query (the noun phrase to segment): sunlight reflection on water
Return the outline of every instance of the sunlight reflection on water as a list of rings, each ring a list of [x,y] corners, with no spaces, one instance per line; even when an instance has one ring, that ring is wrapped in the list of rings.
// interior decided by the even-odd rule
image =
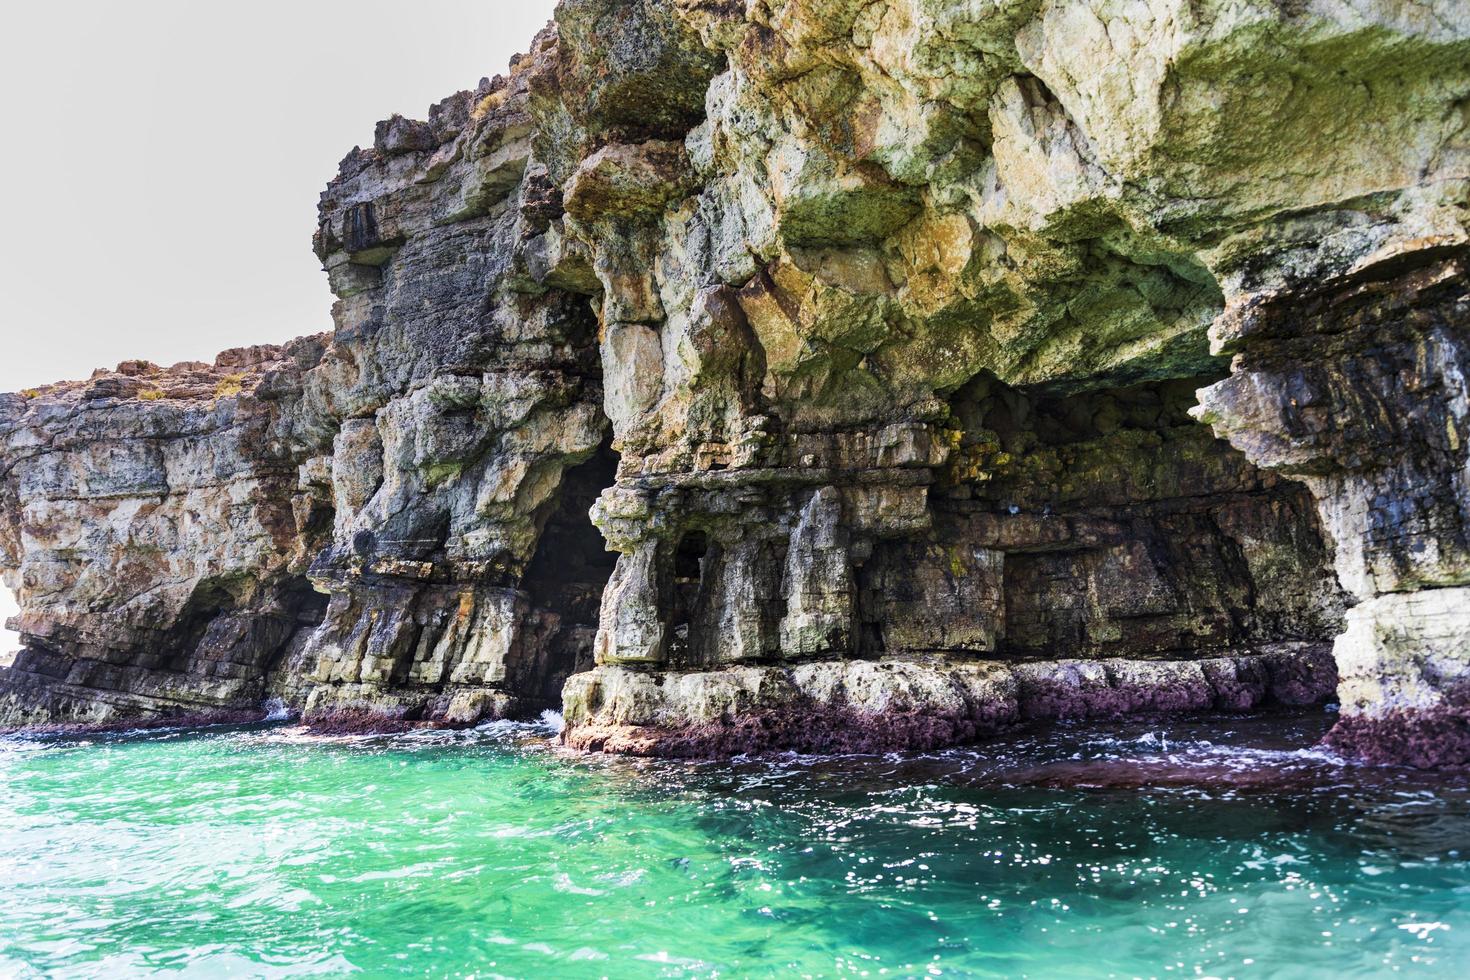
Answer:
[[[572,756],[553,743],[556,719],[463,731],[326,739],[287,725],[0,742],[0,976],[139,976],[187,967],[199,974],[479,973],[512,976],[948,975],[1119,976],[1446,972],[1470,955],[1470,788],[1462,778],[1356,767],[1309,748],[1330,718],[1309,716],[1070,726],[1021,731],[982,746],[918,755],[803,757],[692,763]]]

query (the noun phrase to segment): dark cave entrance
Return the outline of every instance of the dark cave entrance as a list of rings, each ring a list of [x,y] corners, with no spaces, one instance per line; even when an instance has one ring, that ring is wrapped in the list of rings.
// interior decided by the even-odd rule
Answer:
[[[201,654],[207,655],[206,647],[218,647],[243,597],[249,594],[252,584],[248,576],[206,578],[197,584],[179,615],[170,635],[159,644],[163,654],[147,653],[144,665],[184,673]]]
[[[303,575],[293,575],[284,580],[277,588],[272,608],[283,627],[284,638],[269,657],[265,673],[267,687],[272,685],[283,668],[288,676],[300,676],[308,671],[303,659],[306,645],[315,631],[325,620],[330,600],[328,595],[316,590],[309,579]]]
[[[602,534],[591,521],[589,511],[603,490],[615,484],[619,459],[609,436],[587,460],[564,471],[558,497],[545,523],[537,548],[522,578],[521,589],[530,595],[532,606],[524,636],[525,646],[518,677],[512,678],[513,688],[532,709],[559,707],[563,683],[573,673],[591,669],[602,595],[615,567],[617,554],[607,550]]]
[[[964,432],[960,471],[947,495],[936,497],[936,521],[943,538],[1000,551],[1003,566],[996,618],[1003,624],[994,653],[1006,659],[1205,657],[1281,642],[1325,643],[1340,631],[1345,603],[1311,496],[1304,486],[1259,469],[1189,414],[1197,390],[1219,379],[1209,375],[1077,392],[1015,389],[990,377],[977,378],[950,403]]]
[[[695,648],[698,638],[698,622],[701,618],[701,601],[705,572],[711,553],[711,543],[707,534],[700,530],[692,530],[681,537],[674,551],[669,587],[670,592],[666,605],[669,612],[667,623],[667,657],[672,664],[679,665],[689,664],[695,660]]]
[[[196,587],[175,628],[168,660],[156,666],[178,671],[210,671],[209,663],[229,663],[245,670],[242,681],[267,685],[271,673],[284,663],[290,663],[325,617],[329,597],[316,591],[304,575],[290,575],[272,584],[260,585],[247,577],[205,580]]]

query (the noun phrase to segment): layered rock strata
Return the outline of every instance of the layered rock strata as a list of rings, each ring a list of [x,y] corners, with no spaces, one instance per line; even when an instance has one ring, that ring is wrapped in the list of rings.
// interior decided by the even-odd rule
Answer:
[[[305,507],[292,454],[292,406],[304,374],[320,361],[327,341],[318,336],[291,345],[226,352],[213,364],[182,364],[166,371],[146,362],[131,362],[82,382],[0,397],[0,440],[4,461],[0,492],[0,554],[22,610],[12,624],[26,643],[0,681],[0,719],[10,725],[100,721],[179,714],[204,716],[257,708],[265,698],[265,670],[279,651],[303,643],[320,616],[323,600],[293,568],[303,566],[320,518]]]
[[[395,117],[348,157],[322,199],[316,247],[338,298],[330,337],[167,371],[140,364],[0,402],[0,562],[20,598],[25,649],[0,679],[0,720],[11,725],[237,710],[274,697],[318,724],[467,723],[563,704],[569,744],[652,754],[950,745],[1019,719],[1313,703],[1340,689],[1335,746],[1369,759],[1426,765],[1470,761],[1464,356],[1466,211],[1470,193],[1470,16],[1459,3],[1166,3],[1145,10],[1090,3],[795,0],[568,0],[509,72],[433,107],[426,122]]]
[[[1202,392],[1198,414],[1261,465],[1308,485],[1336,547],[1336,574],[1357,600],[1335,645],[1343,715],[1328,741],[1346,753],[1377,761],[1406,761],[1420,766],[1470,762],[1470,481],[1470,458],[1465,441],[1470,412],[1467,270],[1470,251],[1458,243],[1422,242],[1406,254],[1397,249],[1370,256],[1345,272],[1258,294],[1220,318],[1213,329],[1217,345],[1235,354],[1233,376]]]

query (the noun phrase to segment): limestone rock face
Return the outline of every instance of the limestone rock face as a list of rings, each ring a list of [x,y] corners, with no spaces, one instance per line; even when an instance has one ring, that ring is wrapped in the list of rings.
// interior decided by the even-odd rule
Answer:
[[[6,583],[21,596],[21,615],[13,622],[27,643],[0,682],[0,720],[8,723],[105,722],[164,713],[200,714],[257,707],[265,697],[265,672],[272,659],[308,634],[322,602],[294,569],[308,561],[313,510],[300,488],[290,446],[293,440],[291,409],[305,375],[321,358],[326,338],[309,338],[290,345],[226,352],[213,365],[185,364],[166,370],[144,362],[129,362],[84,382],[0,397],[0,450],[4,459],[0,540]]]
[[[1337,577],[1358,599],[1334,648],[1341,678],[1342,719],[1329,738],[1335,746],[1366,758],[1426,765],[1470,762],[1470,484],[1470,451],[1464,441],[1470,418],[1470,336],[1470,298],[1466,289],[1470,250],[1436,241],[1368,256],[1343,274],[1251,297],[1216,322],[1215,343],[1235,353],[1233,376],[1203,392],[1198,414],[1260,464],[1309,486],[1335,550]]]
[[[571,744],[651,754],[944,745],[1019,719],[1305,703],[1327,696],[1341,674],[1339,747],[1369,758],[1423,764],[1470,761],[1470,541],[1465,438],[1470,166],[1470,12],[1460,3],[1099,2],[878,0],[568,0],[510,71],[432,107],[425,121],[389,119],[325,191],[315,245],[337,297],[331,337],[255,358],[270,370],[124,365],[84,385],[44,389],[0,403],[0,561],[18,591],[26,650],[0,681],[0,724],[251,708],[271,696],[319,724],[467,723],[564,704]],[[244,374],[237,392],[215,394],[210,373]]]

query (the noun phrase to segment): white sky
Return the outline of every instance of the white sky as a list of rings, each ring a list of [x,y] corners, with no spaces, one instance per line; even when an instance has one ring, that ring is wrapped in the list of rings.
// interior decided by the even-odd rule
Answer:
[[[0,667],[8,664],[12,655],[19,648],[19,638],[17,634],[0,627]],[[4,623],[7,619],[17,613],[14,597],[4,587],[0,585],[0,624]]]
[[[0,187],[7,193],[0,239],[0,392],[86,376],[95,368],[138,356],[163,363],[210,358],[221,348],[285,339],[330,328],[328,289],[310,248],[318,194],[353,144],[370,145],[375,122],[396,112],[423,119],[429,104],[500,72],[551,16],[552,0],[252,0],[248,4],[177,0],[56,0],[7,4],[0,33]]]
[[[211,359],[218,350],[330,330],[330,293],[310,246],[318,195],[352,146],[371,144],[375,122],[396,112],[423,119],[430,104],[506,68],[551,16],[553,0],[254,0],[238,3],[162,0],[57,0],[6,4],[0,35],[0,186],[6,197],[0,237],[0,392],[86,376],[95,368],[138,356],[166,364],[187,359]],[[10,597],[0,586],[0,621],[14,612]],[[0,629],[0,656],[16,639]]]

